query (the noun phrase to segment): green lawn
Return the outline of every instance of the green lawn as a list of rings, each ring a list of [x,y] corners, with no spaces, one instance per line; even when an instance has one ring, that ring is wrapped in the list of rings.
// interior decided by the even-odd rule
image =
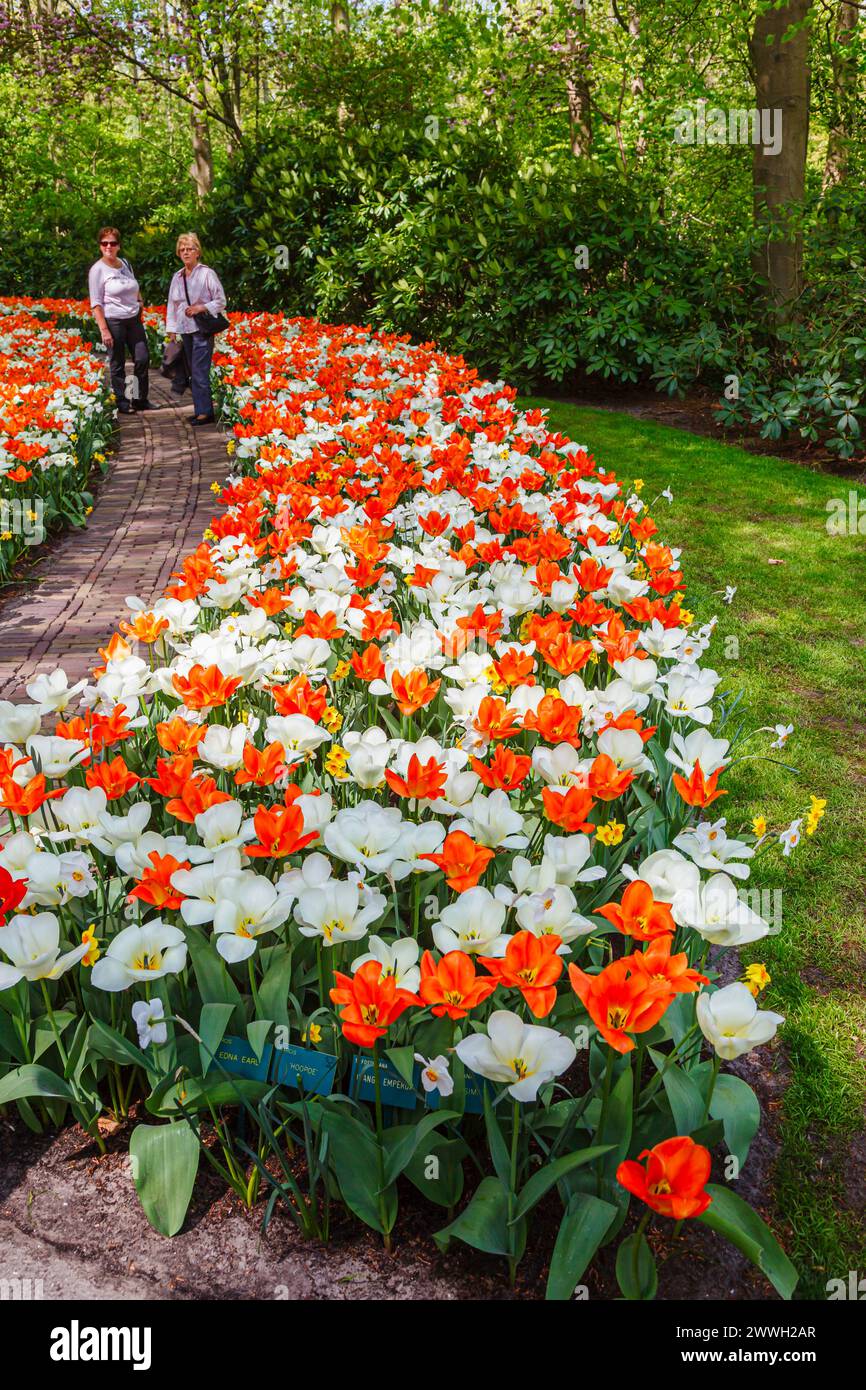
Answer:
[[[866,535],[827,535],[828,499],[848,499],[849,482],[674,429],[610,413],[533,397],[527,404],[549,407],[553,427],[586,444],[602,467],[612,469],[623,480],[644,479],[643,499],[650,504],[666,486],[673,490],[673,505],[662,499],[652,509],[663,539],[682,549],[688,604],[701,622],[716,613],[721,621],[705,661],[723,673],[726,685],[743,691],[749,725],[795,724],[783,756],[797,774],[760,759],[740,764],[727,779],[731,805],[729,830],[759,812],[774,826],[805,813],[811,793],[828,799],[827,812],[815,837],[803,840],[791,860],[765,859],[759,886],[782,889],[784,930],[743,957],[765,962],[773,978],[761,1002],[787,1016],[782,1038],[791,1075],[778,1114],[782,1144],[774,1175],[776,1208],[789,1253],[802,1273],[799,1296],[824,1298],[827,1280],[866,1270],[866,1121],[866,875],[864,871],[866,772]],[[732,606],[725,606],[718,592],[729,584],[738,586]],[[725,638],[738,638],[739,656],[726,656]]]

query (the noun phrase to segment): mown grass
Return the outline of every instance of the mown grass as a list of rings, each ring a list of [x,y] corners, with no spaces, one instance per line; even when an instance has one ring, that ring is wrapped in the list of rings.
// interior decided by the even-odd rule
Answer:
[[[773,976],[764,1003],[787,1016],[782,1036],[790,1075],[778,1116],[781,1145],[774,1172],[774,1201],[792,1259],[802,1272],[798,1296],[824,1298],[828,1279],[845,1278],[850,1268],[866,1274],[866,933],[864,856],[866,821],[866,535],[827,535],[828,500],[847,499],[851,485],[839,478],[628,416],[533,397],[531,404],[549,407],[552,425],[588,446],[600,465],[627,481],[642,477],[647,504],[670,486],[675,500],[657,502],[652,511],[665,541],[682,549],[689,607],[701,622],[716,613],[720,620],[707,660],[734,690],[742,688],[749,726],[792,724],[796,727],[782,756],[796,773],[760,759],[739,764],[729,776],[729,831],[760,812],[772,826],[784,826],[808,809],[810,792],[827,799],[827,812],[815,837],[804,840],[789,861],[774,855],[762,861],[760,887],[782,888],[783,930],[743,956],[745,960],[763,960]],[[728,583],[738,587],[732,606],[723,604],[720,593]],[[712,813],[725,814],[726,798]]]

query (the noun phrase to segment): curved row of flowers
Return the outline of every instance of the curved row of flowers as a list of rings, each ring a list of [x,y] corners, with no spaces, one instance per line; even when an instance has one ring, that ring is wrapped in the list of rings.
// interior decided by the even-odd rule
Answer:
[[[69,317],[83,308],[77,301],[38,301],[0,300],[0,580],[6,579],[26,547],[41,543],[50,529],[65,522],[81,527],[93,504],[87,484],[95,465],[105,467],[104,448],[111,434],[113,414],[101,364]]]
[[[450,1216],[435,1238],[443,1250],[455,1239],[506,1259],[513,1279],[536,1204],[559,1199],[563,1211],[546,1292],[567,1299],[600,1248],[618,1240],[616,1275],[626,1298],[652,1298],[657,1280],[646,1228],[652,1216],[699,1219],[739,1245],[786,1297],[797,1277],[768,1229],[731,1187],[761,1118],[752,1090],[721,1064],[771,1040],[782,1019],[756,1003],[766,972],[717,988],[717,952],[759,941],[771,928],[738,891],[778,836],[757,825],[732,839],[717,814],[725,771],[743,751],[728,735],[719,675],[703,663],[715,620],[699,627],[686,607],[678,554],[660,540],[639,480],[623,485],[504,385],[482,381],[461,359],[382,333],[263,315],[237,319],[215,364],[234,465],[210,530],[151,607],[136,598],[89,680],[69,686],[62,670],[36,678],[23,705],[0,704],[0,800],[10,823],[0,851],[0,1056],[7,1060],[0,1096],[36,1128],[68,1106],[99,1142],[102,1110],[121,1118],[138,1098],[152,1115],[131,1136],[138,1190],[151,1220],[169,1234],[180,1227],[201,1154],[249,1204],[266,1188],[307,1234],[326,1235],[334,1199],[390,1240],[401,1176]],[[710,1183],[712,1152],[726,1153],[723,1182]],[[798,822],[780,837],[787,854],[800,834]]]

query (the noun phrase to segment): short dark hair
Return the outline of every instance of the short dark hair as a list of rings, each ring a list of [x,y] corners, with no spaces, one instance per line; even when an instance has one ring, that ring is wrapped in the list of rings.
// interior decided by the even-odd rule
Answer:
[[[101,228],[98,234],[98,241],[101,243],[104,237],[110,235],[116,238],[119,245],[121,239],[119,230],[115,227],[111,226],[106,226]]]

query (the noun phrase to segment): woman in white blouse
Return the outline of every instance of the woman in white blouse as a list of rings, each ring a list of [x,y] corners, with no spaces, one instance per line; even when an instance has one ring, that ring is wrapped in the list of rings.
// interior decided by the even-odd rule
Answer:
[[[142,321],[143,302],[138,282],[128,261],[119,256],[120,234],[115,227],[103,227],[99,234],[100,259],[90,267],[88,288],[91,309],[98,326],[103,344],[110,351],[110,375],[119,413],[129,413],[131,404],[133,410],[145,410],[153,408],[148,400],[149,378],[149,356],[146,333]],[[127,350],[132,357],[135,375],[127,385],[125,374]]]
[[[202,332],[195,322],[196,314],[207,313],[216,316],[224,311],[226,303],[224,290],[215,272],[201,261],[201,243],[195,233],[184,233],[177,239],[176,252],[184,266],[173,275],[168,292],[166,322],[167,340],[172,341],[180,334],[191,384],[194,410],[192,424],[196,426],[208,424],[215,419],[210,384],[210,371],[214,342],[213,334]]]

